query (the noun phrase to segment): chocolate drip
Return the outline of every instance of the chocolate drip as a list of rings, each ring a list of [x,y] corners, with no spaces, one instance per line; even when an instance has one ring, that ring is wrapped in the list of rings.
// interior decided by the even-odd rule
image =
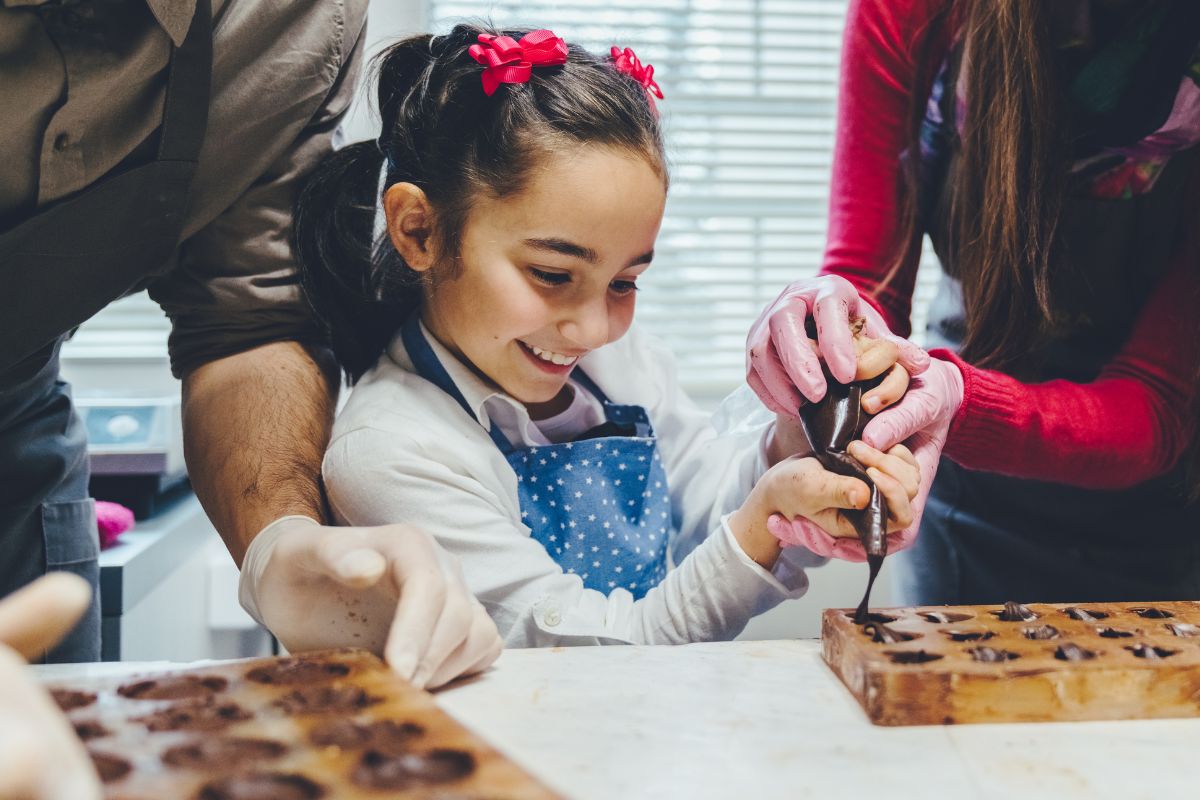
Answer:
[[[869,572],[867,588],[853,618],[857,624],[865,623],[871,590],[887,553],[886,529],[888,513],[886,502],[861,463],[846,452],[848,445],[860,437],[870,417],[861,407],[862,394],[882,382],[884,375],[870,380],[839,385],[826,366],[822,365],[828,389],[825,396],[819,403],[802,405],[799,410],[801,426],[815,457],[830,472],[859,479],[870,488],[870,499],[866,508],[846,510],[842,512],[854,527],[866,553]]]
[[[1034,628],[1027,628],[1022,631],[1025,638],[1033,640],[1050,640],[1058,638],[1060,636],[1058,629],[1051,625],[1044,625]]]
[[[1102,627],[1097,629],[1098,635],[1104,638],[1129,638],[1133,636],[1132,632],[1110,627]]]
[[[980,646],[967,650],[974,661],[982,663],[1000,663],[1019,658],[1019,654],[1006,650],[993,648],[985,646]]]
[[[1141,617],[1151,619],[1161,619],[1170,618],[1174,616],[1172,612],[1162,609],[1150,607],[1136,607],[1128,609]]]
[[[1133,646],[1127,646],[1126,649],[1133,653],[1136,657],[1148,660],[1157,660],[1169,657],[1180,651],[1144,644],[1140,644]]]
[[[1002,611],[996,613],[1000,620],[1013,622],[1030,621],[1037,619],[1038,615],[1027,607],[1014,601],[1006,602]]]
[[[863,626],[863,633],[871,636],[872,642],[877,643],[892,644],[911,640],[917,637],[913,634],[907,633],[895,630],[882,623],[869,623]]]
[[[1088,622],[1092,622],[1102,620],[1108,617],[1109,613],[1094,610],[1075,607],[1069,607],[1064,610],[1067,615],[1075,620]]]
[[[1085,649],[1071,642],[1067,642],[1059,646],[1056,649],[1054,654],[1056,659],[1067,661],[1082,661],[1092,659],[1096,657],[1096,652]]]

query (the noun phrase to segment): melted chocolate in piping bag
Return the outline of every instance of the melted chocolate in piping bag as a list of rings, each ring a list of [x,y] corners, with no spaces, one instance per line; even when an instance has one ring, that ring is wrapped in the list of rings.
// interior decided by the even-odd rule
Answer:
[[[799,411],[801,425],[815,456],[824,468],[832,472],[862,480],[871,490],[870,501],[864,509],[842,511],[854,527],[867,555],[869,578],[864,597],[855,614],[855,623],[865,623],[871,589],[887,553],[886,526],[888,515],[886,501],[867,474],[864,466],[845,451],[850,442],[860,438],[870,417],[861,407],[862,394],[882,382],[886,373],[874,379],[844,385],[838,383],[822,364],[828,388],[826,395],[819,403],[802,405]]]

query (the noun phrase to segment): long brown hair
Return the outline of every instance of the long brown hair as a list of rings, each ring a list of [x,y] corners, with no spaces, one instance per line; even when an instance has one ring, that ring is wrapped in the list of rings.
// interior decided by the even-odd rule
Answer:
[[[964,358],[980,366],[1011,369],[1059,318],[1063,298],[1054,290],[1064,279],[1062,261],[1050,268],[1059,247],[1057,236],[1065,188],[1065,132],[1059,118],[1062,107],[1054,68],[1048,6],[1044,0],[1013,0],[978,2],[947,2],[924,35],[927,42],[941,35],[940,26],[958,23],[963,54],[960,67],[968,86],[965,124],[960,136],[960,168],[950,193],[948,238],[961,279],[965,312]],[[910,116],[909,155],[903,168],[896,268],[920,245],[922,221],[919,217],[919,129],[925,106],[924,93],[914,90]],[[922,64],[917,86],[927,85],[937,64]]]

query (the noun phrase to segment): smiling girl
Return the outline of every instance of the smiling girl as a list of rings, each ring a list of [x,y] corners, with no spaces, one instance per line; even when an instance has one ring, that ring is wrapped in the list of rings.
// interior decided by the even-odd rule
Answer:
[[[349,146],[328,161],[298,201],[295,236],[306,290],[355,389],[335,425],[323,472],[330,506],[341,524],[413,523],[424,527],[461,563],[468,585],[488,610],[510,646],[615,643],[677,643],[734,637],[751,616],[807,589],[803,568],[821,561],[801,548],[784,551],[765,525],[771,512],[816,518],[828,529],[855,535],[838,510],[865,506],[869,488],[859,481],[825,472],[814,459],[790,457],[802,450],[800,430],[787,419],[735,434],[719,432],[679,389],[670,353],[632,325],[639,278],[650,266],[666,199],[667,177],[652,74],[628,49],[603,60],[544,31],[491,32],[461,24],[445,36],[420,36],[395,44],[379,61],[379,104],[384,128],[379,140]],[[896,529],[908,524],[919,475],[903,446],[885,454],[860,444],[856,452],[888,500]],[[896,352],[874,347],[860,362],[861,378],[892,368]],[[381,197],[385,235],[374,236],[377,200]]]

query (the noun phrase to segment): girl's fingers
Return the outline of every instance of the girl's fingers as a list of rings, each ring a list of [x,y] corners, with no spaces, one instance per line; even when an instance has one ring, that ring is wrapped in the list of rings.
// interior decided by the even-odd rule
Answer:
[[[809,514],[807,518],[820,527],[832,537],[842,539],[857,539],[858,535],[856,530],[844,514],[836,509],[829,508]]]
[[[913,520],[913,515],[909,496],[906,489],[901,483],[875,467],[868,467],[867,472],[887,504],[889,520],[888,531],[901,530],[909,526]]]
[[[884,453],[860,441],[854,441],[848,448],[848,453],[866,467],[877,469],[899,483],[908,494],[910,498],[915,496],[919,488],[920,480],[920,471],[910,453],[903,451],[909,456],[908,460],[892,451]]]
[[[887,375],[879,385],[865,393],[862,398],[862,407],[868,414],[874,414],[901,400],[907,391],[910,381],[910,376],[907,370],[899,363],[893,363]]]
[[[908,447],[903,444],[899,444],[887,451],[888,455],[899,457],[915,469],[919,470],[919,464],[916,457]]]
[[[858,353],[855,380],[859,381],[872,379],[897,366],[898,348],[892,341],[881,339],[868,339],[860,337],[855,340]]]

